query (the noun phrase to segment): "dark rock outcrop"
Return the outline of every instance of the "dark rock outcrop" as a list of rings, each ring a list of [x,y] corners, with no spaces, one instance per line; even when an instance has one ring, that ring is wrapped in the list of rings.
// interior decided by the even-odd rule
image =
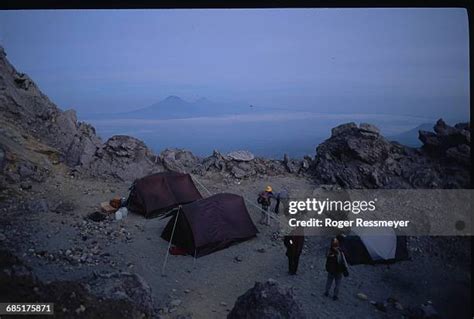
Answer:
[[[309,168],[310,168],[312,160],[310,157],[306,156],[303,160],[295,159],[290,159],[287,154],[284,154],[284,157],[282,162],[286,169],[288,173],[293,174],[302,174],[307,173]]]
[[[240,179],[263,176],[264,175],[271,176],[288,174],[282,161],[265,159],[256,157],[250,160],[251,156],[246,156],[245,161],[240,158],[236,159],[229,156],[223,155],[217,151],[214,151],[212,155],[202,160],[191,172],[201,175],[210,174],[220,174],[224,176],[228,176],[233,178]]]
[[[98,148],[86,165],[80,166],[80,171],[86,174],[97,177],[114,177],[124,181],[131,181],[155,172],[164,171],[159,158],[151,152],[141,140],[128,136],[117,135],[112,137],[102,146]]]
[[[42,302],[46,301],[54,303],[55,318],[133,318],[140,319],[153,317],[153,307],[150,287],[137,275],[125,273],[119,273],[97,275],[92,278],[85,278],[80,281],[56,281],[48,283],[42,282],[34,275],[29,267],[25,265],[14,254],[0,249],[0,300],[20,300],[24,302]]]
[[[420,131],[420,138],[425,145],[420,149],[415,149],[403,146],[395,142],[390,142],[381,136],[377,128],[369,124],[362,124],[358,126],[354,123],[344,124],[332,129],[331,137],[317,147],[315,160],[313,168],[316,179],[323,183],[336,184],[346,188],[464,188],[469,187],[470,161],[470,137],[469,124],[460,124],[452,128],[439,119],[435,127],[435,133]]]
[[[470,123],[458,123],[453,127],[448,125],[440,118],[434,126],[434,132],[419,131],[419,138],[423,143],[423,149],[432,156],[441,157],[445,156],[453,160],[458,163],[469,165],[470,157]]]
[[[61,155],[61,159],[66,161],[71,166],[79,164],[81,160],[80,154],[88,152],[88,148],[99,145],[100,141],[91,128],[84,124],[77,123],[76,113],[72,110],[63,112],[42,93],[37,86],[27,75],[17,72],[13,66],[7,61],[5,51],[0,46],[0,113],[4,119],[12,123],[23,132],[27,133],[37,139],[42,143],[54,148],[58,150]]]
[[[0,182],[5,183],[15,183],[25,180],[42,181],[51,169],[51,165],[56,165],[62,162],[76,172],[93,177],[111,177],[126,181],[132,181],[147,174],[163,170],[161,163],[157,157],[149,150],[143,142],[129,136],[114,136],[103,144],[97,135],[94,128],[89,124],[78,122],[75,110],[62,111],[43,94],[36,85],[27,75],[17,72],[7,59],[4,50],[0,46],[0,126],[4,131],[0,137],[0,146],[2,150],[2,155],[0,168],[7,177]]]
[[[91,293],[93,295],[99,298],[111,300],[122,301],[133,304],[135,309],[142,313],[147,317],[151,317],[153,310],[153,303],[151,295],[151,289],[147,283],[139,275],[125,272],[114,273],[96,274],[93,279],[88,280],[88,289]]]
[[[226,157],[232,160],[239,161],[247,162],[253,160],[255,157],[251,152],[247,151],[239,150],[241,151],[234,151],[227,154]]]
[[[189,172],[199,163],[199,158],[195,156],[192,152],[186,150],[176,149],[166,149],[161,152],[159,156],[162,163],[165,169],[172,171],[181,172]]]
[[[250,319],[297,319],[306,318],[304,313],[294,298],[291,289],[280,287],[276,281],[269,279],[266,283],[256,282],[254,287],[249,290],[238,298],[233,308],[227,317],[229,319],[239,319],[243,318]]]

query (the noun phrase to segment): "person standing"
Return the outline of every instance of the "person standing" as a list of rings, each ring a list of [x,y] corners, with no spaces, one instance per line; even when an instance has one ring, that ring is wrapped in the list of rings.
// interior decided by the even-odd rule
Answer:
[[[267,186],[265,190],[259,194],[257,201],[261,206],[262,212],[261,210],[261,215],[260,224],[270,225],[269,221],[270,219],[269,212],[269,208],[271,204],[271,198],[273,198],[274,197],[272,188],[271,186]]]
[[[331,245],[326,257],[326,269],[328,273],[327,278],[324,296],[328,296],[333,282],[335,282],[334,290],[333,295],[333,300],[338,300],[338,295],[341,282],[343,275],[348,275],[347,268],[347,263],[344,254],[339,246],[339,242],[337,238],[332,238]]]
[[[280,211],[280,207],[283,211],[285,216],[287,216],[288,205],[289,199],[289,193],[287,189],[285,188],[284,188],[277,194],[276,199],[276,203],[275,207],[274,212],[278,215]]]
[[[289,267],[289,275],[296,275],[298,267],[299,261],[300,256],[304,245],[304,241],[305,241],[303,228],[298,228],[292,230],[289,235],[284,236],[284,244],[287,250],[285,255],[288,257]]]

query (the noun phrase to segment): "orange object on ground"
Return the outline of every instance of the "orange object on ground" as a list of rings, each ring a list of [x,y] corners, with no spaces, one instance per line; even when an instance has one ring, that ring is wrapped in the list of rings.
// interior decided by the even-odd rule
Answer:
[[[100,204],[102,212],[109,214],[114,213],[118,210],[117,209],[113,207],[108,203],[110,202],[103,202]]]
[[[117,196],[115,197],[111,200],[110,201],[109,203],[112,207],[117,209],[120,208],[121,204],[121,198]]]

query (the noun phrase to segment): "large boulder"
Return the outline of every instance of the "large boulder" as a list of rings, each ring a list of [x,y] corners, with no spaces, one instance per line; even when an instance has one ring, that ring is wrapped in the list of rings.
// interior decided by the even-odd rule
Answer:
[[[167,149],[162,151],[159,156],[164,168],[170,171],[181,172],[191,172],[194,168],[199,162],[199,158],[197,157],[191,152],[187,150],[177,149]]]
[[[96,274],[93,278],[88,281],[88,286],[90,293],[98,298],[119,301],[125,301],[134,305],[135,309],[146,317],[151,317],[153,312],[153,301],[151,295],[151,288],[140,275],[124,272],[114,273]]]
[[[112,137],[100,148],[96,152],[92,161],[88,165],[81,167],[86,174],[99,177],[106,177],[111,176],[121,180],[130,182],[138,178],[157,172],[164,170],[158,157],[152,153],[142,141],[129,136],[118,135]]]
[[[392,144],[380,135],[378,129],[372,125],[364,124],[361,129],[353,123],[349,123],[338,126],[332,130],[332,136],[327,140],[318,146],[316,151],[315,170],[316,177],[324,183],[339,184],[344,187],[351,188],[379,188],[384,186],[388,181],[385,171],[390,170],[396,171],[398,169],[396,160],[404,150]]]
[[[238,162],[234,163],[232,161],[227,163],[227,167],[229,167],[230,171],[234,177],[239,178],[243,178],[253,176],[257,174],[257,170],[255,169],[254,165],[251,164],[246,162],[242,162],[236,161]]]
[[[419,131],[419,139],[422,141],[424,150],[432,155],[439,156],[446,156],[448,151],[451,150],[450,153],[456,152],[458,151],[462,153],[467,152],[466,146],[469,146],[469,156],[470,154],[470,123],[458,123],[453,127],[448,125],[440,118],[434,126],[434,132]],[[459,159],[459,163],[465,163],[464,155],[459,157],[455,155],[450,157],[455,160]]]
[[[295,300],[291,289],[280,287],[276,281],[269,279],[266,283],[256,282],[254,287],[249,290],[238,298],[233,308],[226,318],[230,319],[301,319],[306,317],[300,306]]]
[[[66,154],[66,164],[73,167],[78,165],[81,166],[87,166],[90,162],[94,160],[94,157],[97,151],[102,147],[102,143],[100,139],[96,134],[95,129],[90,124],[84,123],[79,123],[78,128],[79,134],[75,136]]]
[[[380,130],[374,125],[367,123],[361,123],[359,126],[360,132],[363,134],[371,134],[375,136],[377,136],[380,134]]]
[[[316,178],[320,183],[337,184],[345,188],[460,188],[469,186],[470,152],[470,146],[466,143],[470,138],[469,124],[462,124],[452,127],[439,120],[435,127],[435,132],[420,131],[420,139],[425,145],[420,149],[414,149],[386,140],[375,126],[363,123],[358,127],[353,123],[343,124],[333,129],[331,137],[318,146],[316,150],[316,156],[312,169]]]
[[[18,258],[11,253],[0,249],[0,300],[20,300],[31,303],[48,301],[55,304],[55,315],[60,318],[120,318],[141,319],[153,317],[153,303],[149,286],[137,274],[123,273],[100,274],[92,277],[87,277],[74,281],[65,281],[61,280],[45,283],[35,276],[31,268],[27,266]]]
[[[239,151],[238,153],[224,155],[215,150],[212,155],[203,159],[193,170],[193,172],[200,175],[204,175],[210,173],[225,175],[237,179],[241,179],[261,176],[266,175],[270,176],[283,175],[287,173],[284,165],[282,161],[259,158],[253,157],[253,154],[247,151]]]
[[[253,160],[255,157],[251,152],[243,150],[239,150],[241,151],[234,151],[227,154],[226,157],[231,160],[247,162]]]
[[[335,137],[339,135],[351,133],[358,129],[357,125],[353,122],[348,123],[344,124],[343,124],[336,127],[332,128],[331,133],[331,137]]]
[[[193,170],[193,174],[194,173],[201,175],[205,175],[208,172],[213,172],[224,173],[226,169],[226,160],[222,154],[218,151],[214,150],[212,155],[207,157],[203,159],[201,163],[196,166]]]

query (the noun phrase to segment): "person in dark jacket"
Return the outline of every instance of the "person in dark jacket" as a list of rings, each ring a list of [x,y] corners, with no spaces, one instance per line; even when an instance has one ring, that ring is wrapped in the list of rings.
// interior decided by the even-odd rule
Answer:
[[[273,190],[271,186],[267,186],[265,190],[259,194],[257,201],[261,206],[262,212],[261,210],[261,215],[260,224],[270,225],[270,222],[269,207],[271,204],[271,199],[274,198]]]
[[[279,214],[280,210],[281,209],[284,213],[286,217],[287,215],[289,198],[289,193],[287,189],[285,188],[283,188],[276,196],[276,204],[274,210],[275,214]]]
[[[343,273],[347,271],[347,265],[344,254],[339,247],[339,242],[337,238],[332,238],[331,245],[326,257],[326,269],[328,273],[324,296],[328,296],[333,282],[334,280],[335,284],[333,296],[333,300],[338,300],[338,295]]]
[[[289,274],[296,275],[298,267],[299,261],[300,256],[304,245],[304,241],[305,241],[303,228],[298,228],[292,230],[289,235],[284,236],[284,244],[287,248],[286,255],[288,257],[289,265]]]

